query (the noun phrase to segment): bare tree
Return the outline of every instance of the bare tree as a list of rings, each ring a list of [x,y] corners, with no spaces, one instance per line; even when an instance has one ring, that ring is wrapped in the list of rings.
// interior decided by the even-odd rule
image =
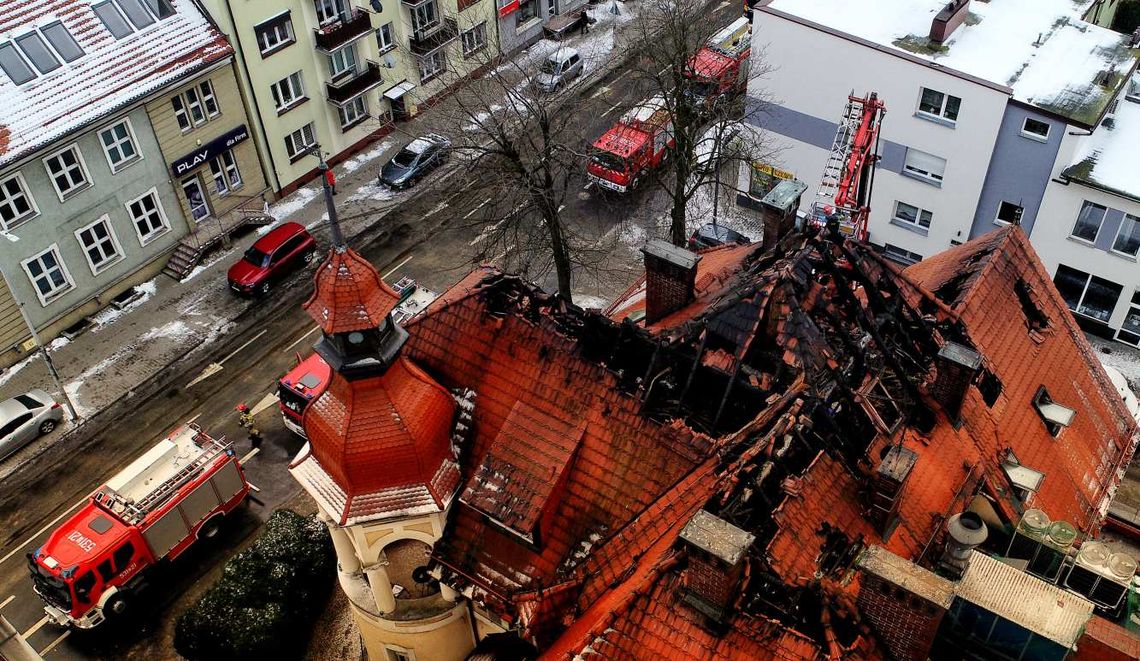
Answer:
[[[468,171],[477,173],[481,188],[486,191],[489,201],[467,221],[481,232],[476,238],[482,259],[501,253],[509,266],[533,276],[553,270],[559,293],[571,300],[574,268],[591,265],[591,243],[581,237],[563,214],[574,176],[582,167],[584,156],[581,115],[573,110],[568,91],[545,92],[532,82],[538,63],[518,57],[505,61],[480,78],[463,82],[446,104],[439,105],[441,131],[448,133],[454,141],[454,154]]]
[[[671,199],[669,240],[678,246],[686,243],[690,201],[706,187],[726,185],[719,178],[720,167],[735,162],[741,165],[773,160],[775,152],[764,132],[756,128],[763,103],[744,101],[743,93],[750,81],[760,78],[767,72],[762,53],[752,52],[736,78],[736,90],[718,95],[693,66],[702,47],[725,26],[708,19],[713,5],[707,0],[645,0],[638,18],[627,29],[630,47],[638,53],[631,66],[641,88],[648,97],[657,97],[672,119],[674,141],[665,154],[672,165],[657,172],[654,180]],[[735,184],[729,183],[726,188],[735,189]]]

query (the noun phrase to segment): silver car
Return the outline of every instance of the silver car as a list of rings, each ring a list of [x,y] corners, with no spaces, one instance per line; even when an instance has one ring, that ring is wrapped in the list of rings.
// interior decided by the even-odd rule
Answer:
[[[560,48],[546,58],[541,66],[540,71],[533,80],[533,84],[540,90],[544,92],[554,92],[560,89],[582,73],[584,66],[581,57],[577,51],[571,48]]]
[[[25,446],[40,435],[50,433],[59,425],[63,418],[63,413],[61,408],[48,393],[37,389],[4,401],[0,403],[0,459],[3,459]]]

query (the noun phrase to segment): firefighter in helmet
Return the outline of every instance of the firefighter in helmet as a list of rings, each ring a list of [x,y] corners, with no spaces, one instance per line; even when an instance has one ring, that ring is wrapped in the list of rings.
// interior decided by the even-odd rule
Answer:
[[[256,426],[254,417],[248,405],[243,402],[237,405],[236,409],[239,413],[239,426],[247,430],[248,437],[252,448],[259,448],[262,440],[261,432]]]

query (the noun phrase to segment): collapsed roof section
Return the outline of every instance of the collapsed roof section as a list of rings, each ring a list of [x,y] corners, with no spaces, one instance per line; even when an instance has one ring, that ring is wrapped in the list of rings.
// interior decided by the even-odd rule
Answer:
[[[634,311],[662,285],[653,272],[618,299],[606,315],[582,311],[524,281],[486,268],[472,274],[409,324],[408,355],[446,387],[477,392],[473,437],[461,460],[464,495],[435,551],[445,581],[519,629],[552,658],[569,658],[588,649],[619,659],[684,641],[694,658],[756,653],[751,658],[801,658],[814,649],[872,655],[874,646],[851,595],[859,582],[851,567],[867,545],[875,544],[920,565],[934,566],[946,519],[980,497],[1009,522],[1032,500],[1087,532],[1097,528],[1120,473],[1135,449],[1135,427],[1018,227],[998,231],[903,273],[864,246],[811,235],[790,235],[771,251],[735,248],[705,252],[682,277],[695,288],[649,326]],[[731,530],[746,548],[720,553],[682,533],[698,513],[709,526]],[[1039,389],[1077,413],[1058,434],[1040,418]],[[1003,467],[1010,457],[1047,476],[1033,494],[1017,489]],[[993,310],[1020,311],[1019,324]]]

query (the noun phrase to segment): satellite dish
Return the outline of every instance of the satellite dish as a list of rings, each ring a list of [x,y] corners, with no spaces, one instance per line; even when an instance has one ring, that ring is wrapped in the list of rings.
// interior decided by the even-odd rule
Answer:
[[[380,0],[370,0],[370,5],[374,11],[378,13],[382,13],[383,9]]]

